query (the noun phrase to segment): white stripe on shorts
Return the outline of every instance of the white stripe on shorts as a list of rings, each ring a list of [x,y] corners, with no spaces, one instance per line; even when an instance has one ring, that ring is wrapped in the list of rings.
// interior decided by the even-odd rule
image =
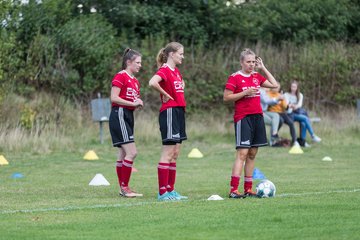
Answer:
[[[241,144],[241,121],[243,120],[239,120],[236,124],[236,146],[240,146]]]
[[[129,140],[128,134],[125,123],[124,118],[124,113],[123,108],[119,107],[118,116],[121,130],[123,138],[124,143],[125,142],[128,142]]]
[[[167,111],[167,139],[172,139],[172,108],[168,108]]]

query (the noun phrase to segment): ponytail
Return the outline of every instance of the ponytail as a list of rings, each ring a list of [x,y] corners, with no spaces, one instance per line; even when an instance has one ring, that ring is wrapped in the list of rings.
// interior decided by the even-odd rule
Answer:
[[[181,48],[183,48],[183,45],[177,42],[169,42],[165,47],[165,48],[160,49],[160,50],[157,56],[156,60],[158,68],[160,68],[163,64],[167,62],[169,54],[169,53],[178,51]]]
[[[165,55],[164,50],[165,52],[165,48],[161,48],[157,55],[156,60],[158,68],[160,68],[163,64],[167,62],[167,57],[169,56]]]

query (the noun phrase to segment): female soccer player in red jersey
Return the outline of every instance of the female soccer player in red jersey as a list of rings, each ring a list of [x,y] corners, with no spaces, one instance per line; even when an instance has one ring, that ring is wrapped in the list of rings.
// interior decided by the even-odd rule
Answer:
[[[184,90],[185,84],[179,71],[177,65],[181,64],[184,57],[184,47],[179,43],[175,42],[171,42],[159,51],[157,58],[157,64],[159,68],[156,74],[149,80],[149,85],[160,93],[160,96],[162,104],[160,109],[159,120],[160,129],[162,140],[162,151],[159,163],[158,164],[158,179],[159,187],[158,200],[165,201],[187,199],[187,197],[180,195],[174,188],[176,176],[176,161],[179,155],[181,143],[187,139],[185,128],[185,111],[186,103],[184,95]]]
[[[235,161],[232,169],[232,173],[230,185],[231,186],[229,198],[243,198],[247,196],[257,196],[252,190],[252,174],[253,174],[255,158],[259,147],[267,145],[267,141],[265,128],[260,101],[260,94],[259,90],[260,86],[271,88],[275,88],[278,84],[273,76],[264,65],[262,59],[256,56],[254,52],[247,48],[241,52],[240,58],[241,70],[229,76],[228,80],[225,87],[223,98],[225,102],[235,102],[234,118],[236,146],[237,151]],[[244,195],[238,191],[241,174],[244,167]],[[260,74],[254,71],[256,67],[265,73],[266,78]]]
[[[120,195],[126,197],[139,197],[143,195],[129,189],[129,182],[132,170],[133,162],[137,154],[137,152],[134,140],[134,118],[133,113],[135,109],[143,107],[143,102],[140,98],[140,85],[138,80],[133,75],[138,72],[141,67],[141,54],[134,50],[127,48],[123,55],[122,70],[115,75],[112,81],[111,98],[112,108],[109,121],[109,126],[113,144],[113,146],[119,148],[119,153],[116,166],[116,170],[120,187]]]

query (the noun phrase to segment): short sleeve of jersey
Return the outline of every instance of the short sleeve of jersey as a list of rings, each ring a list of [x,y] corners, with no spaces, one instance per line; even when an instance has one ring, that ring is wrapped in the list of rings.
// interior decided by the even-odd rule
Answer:
[[[165,71],[165,69],[166,68],[162,67],[157,71],[156,75],[160,76],[162,79],[166,81],[167,79]]]
[[[236,80],[234,76],[230,76],[228,79],[228,80],[225,86],[225,89],[232,90],[230,91],[234,92],[236,88]]]
[[[113,79],[112,82],[112,86],[119,87],[117,88],[121,88],[123,87],[125,78],[120,74],[116,74]]]
[[[258,73],[256,73],[254,74],[257,79],[260,80],[260,85],[262,85],[267,79],[262,75]]]

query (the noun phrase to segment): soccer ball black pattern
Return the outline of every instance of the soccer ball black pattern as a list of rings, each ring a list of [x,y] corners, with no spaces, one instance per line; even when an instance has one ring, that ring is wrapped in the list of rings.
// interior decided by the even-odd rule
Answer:
[[[270,181],[268,180],[264,180],[260,182],[256,185],[256,193],[258,197],[263,198],[274,197],[276,192],[276,188],[274,184]]]

